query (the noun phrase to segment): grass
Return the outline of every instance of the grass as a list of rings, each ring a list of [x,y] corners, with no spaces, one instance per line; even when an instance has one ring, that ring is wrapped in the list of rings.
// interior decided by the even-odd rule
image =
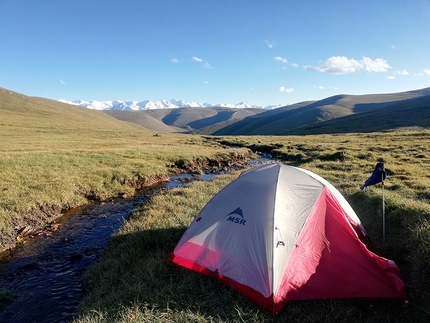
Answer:
[[[28,149],[22,152],[20,148],[14,151],[1,149],[0,164],[0,240],[13,238],[17,231],[29,226],[33,228],[43,226],[46,221],[52,221],[61,211],[85,204],[92,200],[104,200],[116,195],[132,195],[135,189],[166,178],[179,169],[192,168],[195,162],[216,164],[236,159],[246,158],[250,152],[246,149],[238,150],[224,149],[219,145],[209,143],[198,137],[189,136],[164,138],[165,136],[154,139],[144,131],[136,138],[123,137],[119,139],[106,139],[93,142],[85,141],[85,147],[79,147],[81,141],[73,142],[69,139],[63,143],[55,141],[56,148],[48,148],[53,139],[44,140],[45,147],[41,147],[40,140],[33,146],[30,142],[29,147],[37,147],[33,150]]]
[[[273,321],[280,322],[430,322],[430,190],[430,172],[429,131],[373,133],[366,134],[262,137],[205,137],[189,135],[162,134],[158,136],[136,125],[114,119],[103,113],[66,105],[45,99],[29,97],[0,88],[0,247],[5,248],[23,240],[18,234],[53,221],[65,209],[113,196],[133,194],[134,189],[160,179],[181,168],[197,172],[203,166],[217,165],[248,157],[251,151],[268,151],[284,162],[311,170],[333,183],[351,203],[372,238],[372,251],[397,262],[408,288],[410,306],[404,307],[398,300],[372,299],[334,299],[289,303]],[[237,172],[208,182],[199,182],[155,196],[139,208],[112,238],[106,251],[85,276],[86,292],[78,322],[272,322],[270,315],[239,294],[211,279],[173,265],[169,260],[169,255],[188,225],[201,208],[224,186],[237,177]],[[358,189],[372,172],[375,164],[381,160],[385,162],[388,175],[385,187],[387,222],[387,238],[383,242],[381,230],[381,184],[362,192]],[[0,301],[8,301],[14,297],[13,291],[0,290]],[[239,149],[226,149],[224,144],[243,147]]]
[[[154,133],[136,125],[117,120],[101,112],[67,105],[49,100],[29,97],[10,91],[0,89],[0,164],[0,252],[22,241],[20,234],[43,227],[60,216],[62,211],[94,201],[107,199],[114,196],[127,196],[133,194],[136,189],[166,178],[172,173],[187,169],[193,170],[204,165],[214,166],[236,160],[247,158],[250,154],[250,149],[225,149],[220,144],[198,136],[165,134],[154,136]]]
[[[285,162],[311,170],[327,179],[341,191],[356,211],[372,239],[371,251],[395,261],[400,268],[408,290],[410,304],[404,307],[400,300],[375,299],[335,299],[290,302],[273,320],[269,314],[242,296],[214,280],[174,265],[169,260],[169,256],[186,228],[201,208],[222,188],[237,177],[239,173],[222,176],[208,182],[195,182],[185,187],[168,191],[153,197],[136,211],[119,231],[114,234],[106,251],[99,260],[86,274],[85,285],[88,292],[82,303],[80,316],[75,322],[83,323],[94,322],[281,322],[428,322],[430,318],[430,206],[429,202],[430,172],[430,154],[426,149],[430,132],[393,132],[362,135],[328,135],[293,137],[206,137],[221,143],[257,149],[272,146],[272,152]],[[381,185],[372,186],[363,192],[358,189],[371,174],[377,161],[385,161],[388,173],[385,188],[387,223],[386,240],[382,240],[381,221]]]
[[[2,288],[0,288],[0,307],[1,309],[2,305],[7,303],[13,300],[16,296],[16,294],[9,290]]]

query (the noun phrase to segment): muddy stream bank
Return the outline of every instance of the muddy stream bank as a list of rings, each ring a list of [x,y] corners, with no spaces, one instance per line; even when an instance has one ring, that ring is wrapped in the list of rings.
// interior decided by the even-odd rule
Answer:
[[[116,198],[109,201],[85,206],[65,213],[49,230],[35,236],[13,250],[8,252],[0,261],[0,289],[10,292],[11,296],[4,304],[0,303],[0,322],[4,323],[9,322],[69,322],[78,315],[78,306],[84,294],[82,283],[83,275],[88,266],[94,263],[100,254],[106,247],[112,233],[119,229],[129,215],[151,196],[165,190],[181,186],[195,180],[208,180],[226,171],[200,175],[184,174],[172,177],[168,181],[146,188],[131,198]],[[250,161],[245,166],[273,162],[269,155],[257,160]]]

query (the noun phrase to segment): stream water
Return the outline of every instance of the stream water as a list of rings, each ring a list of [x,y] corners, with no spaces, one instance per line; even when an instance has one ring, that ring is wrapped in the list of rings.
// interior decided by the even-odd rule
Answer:
[[[96,261],[99,255],[106,247],[112,233],[120,227],[126,218],[152,195],[160,191],[177,187],[194,180],[209,180],[217,175],[207,174],[196,177],[190,174],[185,174],[173,177],[168,181],[141,191],[132,198],[120,198],[98,204],[90,205],[70,211],[57,220],[54,227],[27,241],[19,247],[8,253],[0,262],[0,287],[14,293],[15,297],[9,302],[0,308],[0,323],[12,322],[24,323],[29,322],[69,322],[78,315],[78,306],[83,296],[82,277],[88,266]],[[267,156],[259,160],[251,161],[251,164],[274,162]]]

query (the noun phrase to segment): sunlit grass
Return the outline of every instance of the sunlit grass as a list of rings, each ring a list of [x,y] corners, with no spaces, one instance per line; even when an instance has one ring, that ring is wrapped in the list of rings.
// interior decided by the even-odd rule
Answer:
[[[13,243],[19,230],[35,228],[53,220],[65,209],[113,196],[133,194],[134,189],[165,177],[179,167],[195,172],[206,166],[211,167],[249,156],[249,150],[271,153],[284,163],[309,169],[327,179],[344,194],[359,216],[372,239],[371,251],[397,262],[408,289],[410,306],[405,308],[396,300],[326,300],[289,303],[277,317],[275,322],[430,322],[430,172],[429,131],[302,136],[205,137],[189,135],[162,134],[156,135],[138,126],[116,120],[102,113],[63,105],[52,101],[24,96],[0,89],[0,246]],[[199,182],[155,196],[139,208],[113,237],[105,253],[86,275],[85,283],[87,294],[82,304],[80,322],[271,322],[271,316],[244,297],[214,280],[175,266],[168,259],[182,234],[199,210],[221,189],[239,175],[235,173],[207,182]],[[358,189],[370,175],[377,161],[384,161],[388,174],[384,189],[386,209],[386,240],[382,239],[382,185],[371,186],[364,193]],[[13,292],[0,290],[0,299],[9,300],[13,298]],[[229,149],[223,144],[244,147],[239,149]]]
[[[179,167],[193,172],[249,156],[249,150],[271,153],[285,163],[309,169],[327,179],[343,193],[358,214],[372,239],[371,251],[394,260],[399,266],[408,289],[411,307],[404,307],[396,300],[326,300],[288,303],[274,321],[281,322],[430,322],[430,172],[429,131],[419,131],[359,134],[299,136],[205,137],[189,135],[155,134],[136,125],[119,121],[105,114],[44,99],[28,97],[0,88],[0,246],[13,245],[20,230],[30,230],[54,220],[65,209],[118,195],[129,196],[137,188],[166,177]],[[86,275],[85,282],[87,293],[81,308],[81,315],[77,322],[271,322],[270,315],[244,297],[214,280],[176,266],[169,261],[169,256],[182,234],[199,210],[221,189],[239,175],[235,173],[207,182],[199,182],[155,196],[139,208],[113,237],[105,253]],[[384,189],[386,208],[386,239],[382,240],[382,185],[371,186],[364,193],[358,189],[371,174],[377,161],[384,161],[388,174]],[[13,291],[0,290],[0,301],[8,301],[14,298]],[[244,147],[240,149],[230,149],[222,144]]]
[[[114,196],[130,196],[137,189],[166,178],[179,169],[192,169],[207,165],[215,165],[245,158],[250,155],[250,149],[226,149],[216,142],[209,141],[199,136],[163,134],[156,136],[151,132],[139,127],[114,120],[120,124],[109,125],[110,119],[104,120],[100,123],[68,121],[61,115],[58,120],[48,118],[45,123],[40,121],[40,116],[34,116],[38,122],[31,123],[27,118],[21,118],[15,114],[11,114],[8,121],[15,126],[0,126],[0,251],[4,250],[5,246],[14,246],[17,234],[22,230],[35,230],[53,221],[65,210],[96,200],[104,200]],[[8,120],[7,112],[4,120]],[[45,106],[41,105],[42,113]]]
[[[345,196],[361,219],[371,238],[370,249],[379,255],[394,260],[400,268],[408,290],[410,306],[403,306],[401,301],[382,299],[334,299],[289,303],[273,321],[278,322],[428,322],[430,318],[430,205],[429,201],[430,173],[430,155],[425,148],[430,137],[430,132],[421,133],[388,133],[361,135],[284,137],[221,137],[213,139],[222,143],[250,147],[263,150],[270,146],[279,158],[285,158],[283,162],[310,170],[329,180]],[[244,297],[214,280],[174,265],[169,260],[169,256],[188,225],[203,206],[222,188],[237,177],[238,172],[209,182],[197,182],[153,197],[135,213],[113,237],[107,250],[96,265],[87,273],[85,281],[89,292],[82,304],[80,322],[272,322],[270,315]],[[359,188],[371,174],[377,161],[384,161],[389,175],[383,188],[381,184],[369,187],[364,193]],[[383,240],[382,225],[382,196],[384,188],[387,238]],[[285,155],[294,156],[300,154],[302,159],[288,159]],[[413,150],[416,156],[410,155]]]

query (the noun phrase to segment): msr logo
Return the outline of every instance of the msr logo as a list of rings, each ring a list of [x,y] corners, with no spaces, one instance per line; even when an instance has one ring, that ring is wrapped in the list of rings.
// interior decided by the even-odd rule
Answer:
[[[238,224],[243,225],[247,224],[246,223],[246,219],[245,221],[242,210],[239,206],[238,208],[230,213],[224,217],[227,221]]]

